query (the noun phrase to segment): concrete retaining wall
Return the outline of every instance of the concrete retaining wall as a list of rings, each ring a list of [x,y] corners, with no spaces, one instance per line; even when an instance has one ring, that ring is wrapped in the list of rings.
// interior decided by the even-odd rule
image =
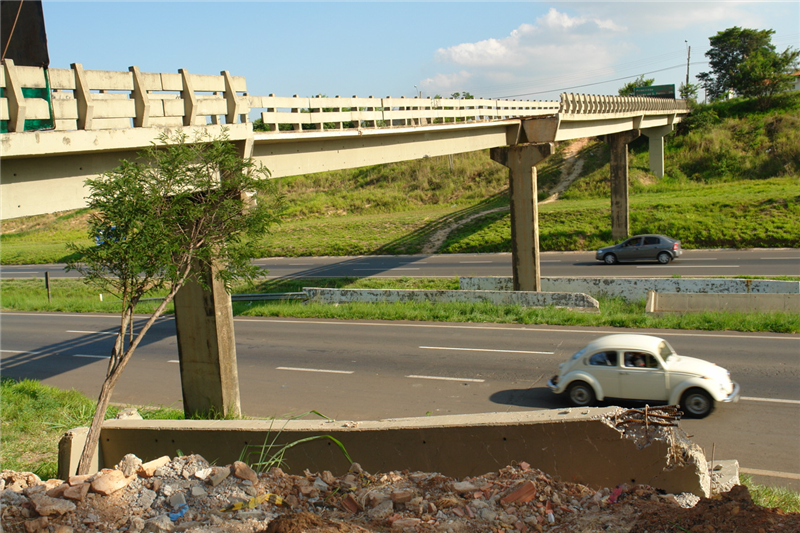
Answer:
[[[485,302],[497,305],[518,305],[526,307],[545,307],[550,306],[589,310],[599,310],[598,301],[585,294],[561,292],[517,292],[498,290],[401,290],[304,288],[310,301],[331,304],[359,302],[425,302],[446,303],[461,302],[472,303]]]
[[[769,293],[796,294],[800,293],[800,282],[785,281],[737,279],[644,278],[551,278],[541,278],[542,290],[556,292],[574,292],[587,294],[594,297],[603,296],[620,297],[633,301],[645,299],[649,290],[659,293],[710,293],[715,294],[738,293]],[[508,291],[513,290],[512,277],[466,277],[459,280],[461,290]]]
[[[706,460],[699,447],[690,442],[678,427],[659,427],[639,428],[637,438],[627,436],[634,432],[628,426],[626,435],[612,425],[619,408],[588,408],[507,413],[489,413],[351,422],[337,421],[301,421],[109,420],[105,421],[101,434],[100,467],[113,467],[129,452],[146,461],[167,455],[196,453],[217,464],[230,464],[238,459],[245,446],[273,442],[283,444],[316,435],[330,435],[342,442],[353,461],[372,473],[400,470],[435,472],[458,478],[481,475],[520,461],[525,461],[549,474],[597,488],[639,483],[648,484],[672,493],[688,492],[708,496],[710,485]],[[351,464],[328,438],[293,446],[285,455],[286,471],[299,474],[306,469],[344,474]],[[76,465],[60,464],[61,474],[73,472]],[[83,445],[77,437],[68,441],[72,448]],[[65,448],[59,458],[78,457]]]
[[[758,312],[787,312],[800,313],[800,294],[701,294],[679,293],[657,293],[653,291],[649,291],[647,296],[646,313],[679,312],[696,312],[708,310],[721,311]]]

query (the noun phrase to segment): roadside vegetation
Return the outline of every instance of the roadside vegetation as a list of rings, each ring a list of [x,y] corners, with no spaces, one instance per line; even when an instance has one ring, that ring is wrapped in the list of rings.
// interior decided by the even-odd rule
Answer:
[[[65,430],[90,424],[96,403],[86,396],[75,390],[64,391],[33,380],[18,381],[3,377],[0,387],[3,413],[1,431],[0,462],[3,468],[22,472],[31,471],[44,480],[58,478],[57,444]],[[787,489],[756,484],[748,476],[743,476],[742,481],[748,488],[756,504],[771,508],[777,507],[786,512],[800,512],[800,494]],[[153,406],[138,406],[139,413],[146,419],[184,419],[182,410]],[[106,416],[112,418],[124,407],[111,405]],[[177,449],[174,455],[180,455]]]
[[[529,308],[518,306],[498,306],[486,303],[354,303],[333,305],[310,303],[298,300],[233,302],[233,311],[235,316],[292,317],[337,319],[430,321],[567,325],[576,326],[744,331],[753,332],[800,333],[800,316],[794,313],[746,313],[712,312],[674,314],[658,316],[645,314],[645,301],[628,302],[620,298],[599,298],[600,312],[590,313],[560,308]],[[76,279],[51,279],[51,298],[49,302],[43,279],[17,279],[0,281],[0,305],[5,310],[27,311],[119,313],[123,304],[107,293],[100,301],[100,294]],[[458,290],[458,278],[337,278],[315,279],[270,279],[259,283],[233,286],[233,294],[300,292],[305,287],[379,289],[411,289]],[[136,308],[137,313],[150,314],[159,301],[142,301]],[[173,313],[171,304],[164,312]],[[146,296],[153,297],[162,295],[154,293]]]

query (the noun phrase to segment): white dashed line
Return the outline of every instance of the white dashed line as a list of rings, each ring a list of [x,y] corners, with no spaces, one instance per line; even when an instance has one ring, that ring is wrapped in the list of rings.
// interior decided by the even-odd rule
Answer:
[[[293,367],[276,367],[277,370],[285,370],[292,371],[309,372],[326,373],[341,374],[353,374],[354,371],[333,370],[323,369],[301,368]]]
[[[415,375],[407,375],[406,378],[417,379],[439,380],[450,381],[471,382],[482,383],[486,380],[480,379],[475,379],[452,377],[431,376]]]
[[[678,265],[669,265],[669,268],[740,268],[740,265]],[[637,266],[636,268],[642,269],[661,268],[665,268],[665,265],[653,265],[651,266]]]
[[[118,334],[116,333],[109,332],[95,331],[90,331],[70,330],[66,330],[67,333],[91,334],[101,335],[105,335],[114,336]]]
[[[531,351],[513,350],[491,349],[466,348],[452,347],[418,346],[421,349],[442,350],[461,351],[486,352],[507,353],[534,354],[546,354],[550,355],[555,353],[550,351]]]
[[[746,401],[767,402],[776,403],[795,404],[800,405],[800,400],[776,399],[769,398],[747,397],[740,397],[740,400]]]

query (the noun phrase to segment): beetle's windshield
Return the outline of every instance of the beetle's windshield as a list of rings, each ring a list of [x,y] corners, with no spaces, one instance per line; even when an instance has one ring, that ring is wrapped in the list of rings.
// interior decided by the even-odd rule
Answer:
[[[667,342],[662,340],[659,345],[659,352],[662,358],[666,363],[670,358],[677,355],[671,346]]]
[[[586,351],[586,347],[584,347],[584,348],[575,353],[571,358],[570,361],[573,361],[577,359],[583,355]]]

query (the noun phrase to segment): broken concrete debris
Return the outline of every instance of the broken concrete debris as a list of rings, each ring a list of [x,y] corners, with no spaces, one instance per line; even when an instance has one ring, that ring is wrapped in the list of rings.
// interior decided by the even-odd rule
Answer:
[[[4,471],[0,475],[3,532],[20,532],[230,533],[371,532],[475,532],[616,531],[630,533],[652,531],[653,524],[676,524],[686,531],[742,531],[748,533],[800,531],[800,516],[761,508],[752,504],[746,488],[739,486],[713,499],[668,495],[646,485],[620,486],[595,490],[580,484],[557,480],[523,462],[477,477],[454,479],[435,473],[395,471],[370,475],[355,462],[346,474],[337,478],[329,472],[288,475],[278,468],[259,474],[244,463],[214,467],[197,454],[138,465],[136,457],[127,456],[113,469],[104,469],[94,475],[42,482],[35,474]],[[681,506],[681,501],[704,506],[702,513]],[[696,529],[696,525],[712,524],[712,529]],[[126,476],[136,464],[135,474]]]

